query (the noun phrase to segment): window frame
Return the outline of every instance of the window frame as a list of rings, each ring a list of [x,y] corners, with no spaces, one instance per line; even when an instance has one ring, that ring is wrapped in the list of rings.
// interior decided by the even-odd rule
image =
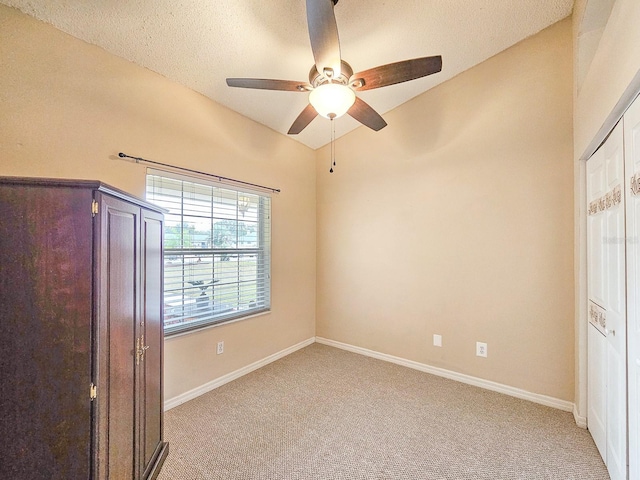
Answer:
[[[145,186],[146,200],[167,210],[163,235],[163,262],[165,269],[163,284],[164,303],[163,326],[165,337],[182,334],[229,323],[271,312],[271,195],[257,189],[250,189],[228,182],[148,168],[146,173]],[[208,217],[199,217],[210,222],[209,236],[206,247],[185,246],[185,226],[190,225],[186,218],[194,218],[185,211],[185,184],[193,185],[193,198],[187,199],[195,203],[196,190],[210,190],[211,211]],[[235,222],[235,248],[215,246],[216,223],[229,221]],[[230,193],[235,194],[235,218],[213,214],[215,201],[225,199],[225,203],[234,205]],[[245,229],[247,224],[256,223],[255,245],[242,247],[240,239],[241,223]],[[179,220],[168,228],[176,227],[180,232],[179,247],[167,248],[167,217]],[[249,201],[253,198],[258,199],[252,204],[256,207],[255,220],[244,220],[244,213],[250,209],[242,211],[240,200],[244,196]],[[223,287],[229,292],[236,290],[237,302],[224,303],[220,312],[220,299],[216,305],[217,292]],[[205,285],[203,281],[193,282],[186,278],[203,277],[202,273],[195,274],[193,268],[197,262],[198,268],[211,266],[211,282]],[[167,278],[167,257],[180,260],[176,266],[183,271]],[[172,183],[180,183],[181,189],[172,189],[167,186],[155,186],[153,177]],[[180,313],[171,317],[167,307],[167,297],[174,298],[174,308]],[[253,305],[241,302],[248,289],[255,297]],[[215,277],[223,274],[232,279],[224,284]],[[175,205],[169,199],[180,199],[180,211],[176,213]],[[167,287],[177,280],[181,287]],[[204,308],[200,302],[200,298],[207,298]],[[234,281],[232,272],[234,264],[237,271]],[[161,190],[165,190],[165,200],[162,200]],[[199,288],[201,292],[197,297],[193,296]],[[167,192],[173,192],[176,196],[170,196]],[[243,270],[246,266],[250,273]],[[175,321],[167,325],[168,320]],[[255,275],[250,271],[255,268]],[[188,265],[190,272],[186,273]],[[199,264],[204,257],[205,261]]]

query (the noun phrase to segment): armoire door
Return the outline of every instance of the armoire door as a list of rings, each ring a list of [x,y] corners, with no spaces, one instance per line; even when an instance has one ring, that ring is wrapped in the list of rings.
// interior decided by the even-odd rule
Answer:
[[[624,121],[627,209],[627,297],[628,325],[627,329],[628,339],[628,406],[629,448],[629,479],[640,479],[640,101],[636,100],[625,114]]]
[[[164,339],[162,306],[163,282],[162,274],[163,270],[163,231],[162,224],[163,218],[161,214],[143,209],[141,213],[142,226],[141,230],[142,294],[142,313],[139,324],[139,333],[143,350],[139,363],[139,416],[140,420],[139,437],[140,478],[153,478],[154,474],[153,470],[158,456],[167,454],[166,445],[162,440],[163,385],[162,370],[162,352]]]
[[[124,480],[138,478],[137,466],[135,461],[136,437],[135,387],[136,383],[136,325],[140,316],[138,299],[139,269],[140,208],[134,204],[97,192],[96,197],[99,209],[100,221],[96,222],[96,245],[97,267],[96,275],[98,303],[96,340],[98,391],[97,457],[98,477],[102,480]]]
[[[625,214],[623,130],[620,123],[600,148],[587,163],[588,227],[588,265],[589,309],[590,321],[588,339],[589,396],[588,401],[588,425],[613,480],[627,479],[627,445],[626,302]]]

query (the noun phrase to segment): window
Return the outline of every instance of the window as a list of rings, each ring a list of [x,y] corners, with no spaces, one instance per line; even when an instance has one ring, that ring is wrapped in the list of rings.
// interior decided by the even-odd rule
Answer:
[[[177,333],[219,323],[270,310],[270,197],[258,192],[238,189],[228,185],[149,169],[146,190],[147,200],[165,209],[164,252],[164,312],[165,334]]]

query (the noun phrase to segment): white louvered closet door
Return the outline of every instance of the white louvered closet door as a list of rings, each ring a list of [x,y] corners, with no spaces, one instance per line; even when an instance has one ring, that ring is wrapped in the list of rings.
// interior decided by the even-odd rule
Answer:
[[[640,479],[640,100],[636,100],[624,116],[624,132],[627,206],[627,296],[628,326],[627,330],[628,340],[628,390],[629,460],[629,479]]]

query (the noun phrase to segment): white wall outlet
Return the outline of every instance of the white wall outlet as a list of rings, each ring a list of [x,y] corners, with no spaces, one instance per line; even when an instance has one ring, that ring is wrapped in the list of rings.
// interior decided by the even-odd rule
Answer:
[[[487,357],[487,344],[482,342],[476,342],[476,355],[480,357]]]
[[[433,337],[433,345],[438,347],[442,347],[442,336],[438,334],[434,334]]]
[[[223,353],[224,351],[224,341],[221,341],[217,343],[217,353],[218,355]]]

